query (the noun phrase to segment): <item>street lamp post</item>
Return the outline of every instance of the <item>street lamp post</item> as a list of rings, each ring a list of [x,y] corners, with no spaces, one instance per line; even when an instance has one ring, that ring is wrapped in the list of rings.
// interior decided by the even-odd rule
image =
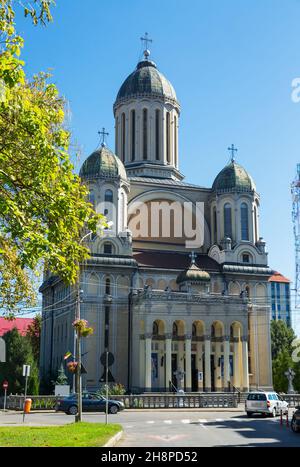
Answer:
[[[75,422],[82,422],[82,388],[81,365],[81,338],[79,329],[77,329],[76,334],[76,352],[75,357],[77,362],[76,375],[76,383],[77,399],[77,403],[78,411],[75,417]],[[78,262],[78,277],[76,285],[76,300],[75,321],[82,319],[81,318],[81,308],[80,306],[81,302],[80,279],[80,265]],[[79,243],[80,244],[89,236],[94,232],[90,231],[82,237]]]

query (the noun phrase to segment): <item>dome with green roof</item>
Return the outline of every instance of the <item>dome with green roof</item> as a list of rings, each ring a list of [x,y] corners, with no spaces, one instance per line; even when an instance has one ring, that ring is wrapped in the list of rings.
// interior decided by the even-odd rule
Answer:
[[[135,71],[129,75],[122,85],[119,91],[115,102],[115,106],[121,102],[133,98],[154,97],[165,100],[166,99],[171,101],[179,106],[174,88],[171,83],[167,80],[163,74],[159,72],[154,62],[146,59],[140,62],[139,62]]]
[[[100,146],[102,147],[95,151],[86,159],[81,168],[79,174],[81,178],[88,179],[95,178],[116,179],[120,178],[124,180],[127,180],[126,170],[121,160],[109,149],[104,145]]]
[[[181,272],[178,276],[176,280],[177,284],[181,284],[185,282],[197,283],[202,282],[208,282],[210,281],[210,277],[209,273],[203,270],[199,269],[196,265],[197,264],[193,264],[186,270]]]
[[[238,164],[234,161],[231,161],[217,176],[213,184],[213,190],[219,192],[249,192],[256,191],[256,187],[252,178],[243,167]]]

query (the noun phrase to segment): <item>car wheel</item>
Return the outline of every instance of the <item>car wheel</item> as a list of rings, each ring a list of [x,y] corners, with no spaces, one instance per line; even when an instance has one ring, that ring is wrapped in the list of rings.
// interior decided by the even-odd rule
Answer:
[[[291,428],[293,432],[297,433],[299,430],[297,425],[296,420],[294,417],[291,422]]]
[[[77,406],[73,405],[69,407],[68,412],[69,415],[74,415],[74,416],[76,415],[78,411]]]
[[[116,405],[112,405],[111,407],[110,405],[109,412],[111,414],[117,414],[118,412],[118,407]]]
[[[247,411],[247,416],[249,417],[253,416],[253,412],[251,412]]]

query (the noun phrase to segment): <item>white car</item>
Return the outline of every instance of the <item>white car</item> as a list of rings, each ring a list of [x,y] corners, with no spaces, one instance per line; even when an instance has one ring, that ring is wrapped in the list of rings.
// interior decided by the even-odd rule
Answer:
[[[276,392],[270,392],[258,391],[249,393],[247,398],[245,402],[245,409],[248,417],[252,416],[255,413],[261,413],[265,415],[269,415],[275,418],[282,410],[282,414],[286,414],[288,411],[288,403],[281,398]]]

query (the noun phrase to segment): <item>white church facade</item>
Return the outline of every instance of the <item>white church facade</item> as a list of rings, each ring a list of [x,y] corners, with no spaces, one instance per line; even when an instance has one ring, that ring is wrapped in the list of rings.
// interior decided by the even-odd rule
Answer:
[[[109,369],[109,381],[123,384],[128,391],[143,392],[170,391],[183,387],[187,392],[210,391],[226,391],[234,387],[245,392],[252,388],[272,388],[272,370],[270,345],[270,308],[268,302],[268,280],[272,276],[265,244],[259,232],[260,199],[253,180],[244,168],[235,161],[235,148],[231,148],[231,160],[216,177],[212,186],[206,188],[187,183],[179,169],[178,136],[180,106],[174,89],[145,51],[144,57],[121,86],[113,107],[115,119],[115,153],[104,144],[86,159],[80,170],[82,181],[89,186],[90,200],[96,211],[104,214],[113,224],[100,236],[94,235],[86,241],[92,255],[81,267],[80,285],[82,292],[81,314],[95,330],[83,343],[84,387],[95,391],[100,385],[106,369],[100,361],[101,354],[108,349],[114,356],[114,362]],[[40,289],[43,295],[41,358],[41,378],[53,376],[62,362],[63,355],[74,348],[74,332],[72,326],[75,314],[74,290],[48,272]],[[197,211],[201,220],[197,237]],[[185,228],[190,221],[190,230]]]

